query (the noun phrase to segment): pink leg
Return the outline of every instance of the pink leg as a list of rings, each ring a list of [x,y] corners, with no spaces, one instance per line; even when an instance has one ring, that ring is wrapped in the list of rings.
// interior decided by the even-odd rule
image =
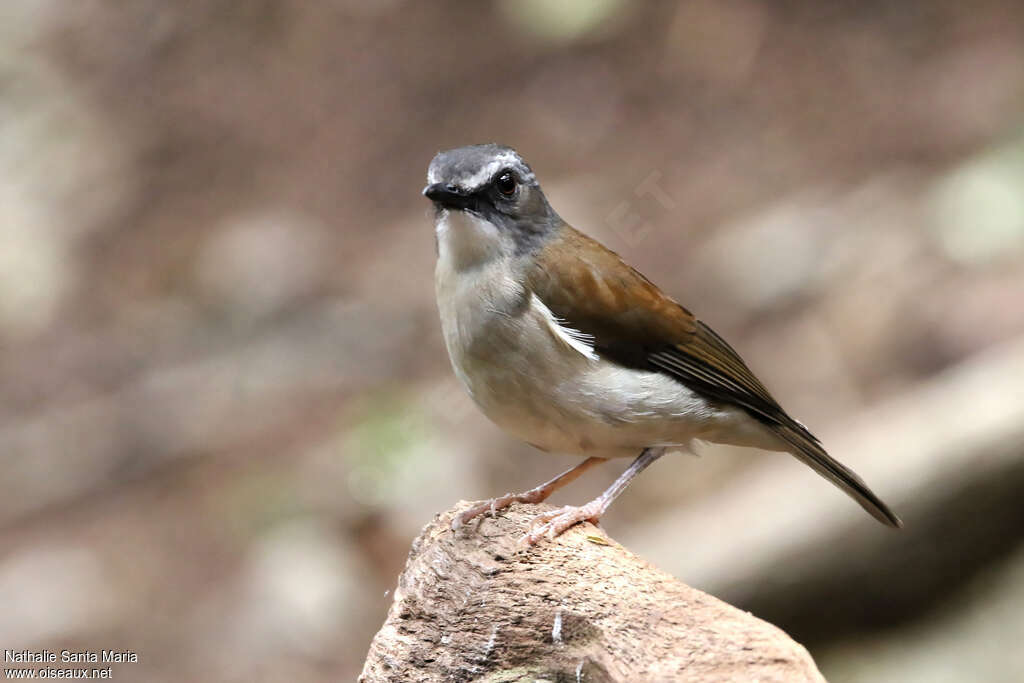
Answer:
[[[554,492],[575,480],[588,469],[607,460],[599,457],[591,457],[581,463],[560,474],[549,481],[525,492],[517,494],[509,493],[505,495],[477,505],[457,515],[452,522],[453,530],[459,528],[476,517],[488,511],[493,514],[498,510],[503,509],[516,502],[537,503],[544,501]]]
[[[631,480],[657,459],[663,455],[666,449],[662,448],[646,448],[608,489],[595,499],[582,506],[568,506],[539,515],[532,523],[535,528],[523,538],[523,542],[529,545],[535,544],[546,535],[555,538],[569,528],[582,521],[590,521],[596,524],[611,504],[629,484]]]

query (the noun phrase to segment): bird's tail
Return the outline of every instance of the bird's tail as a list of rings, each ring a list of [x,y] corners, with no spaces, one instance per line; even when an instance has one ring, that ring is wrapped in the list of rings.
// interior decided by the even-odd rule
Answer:
[[[814,436],[797,423],[795,426],[777,425],[774,430],[778,436],[795,448],[790,452],[822,476],[844,491],[877,520],[888,526],[896,528],[902,527],[903,523],[876,494],[874,494],[860,476],[830,456]]]

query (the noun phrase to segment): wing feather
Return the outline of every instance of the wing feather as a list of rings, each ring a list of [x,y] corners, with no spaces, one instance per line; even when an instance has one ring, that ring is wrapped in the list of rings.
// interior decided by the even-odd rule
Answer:
[[[662,372],[711,399],[741,407],[792,446],[792,453],[821,475],[841,488],[877,519],[891,526],[901,526],[900,521],[856,474],[828,455],[816,437],[784,410],[751,371],[736,351],[711,329],[598,242],[564,224],[546,246],[537,253],[526,279],[532,291],[541,299],[558,321],[583,336],[598,356],[627,367]]]

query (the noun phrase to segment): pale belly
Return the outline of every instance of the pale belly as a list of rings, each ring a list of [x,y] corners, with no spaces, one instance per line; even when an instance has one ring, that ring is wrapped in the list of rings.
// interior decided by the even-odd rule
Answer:
[[[705,402],[670,380],[654,373],[645,373],[615,367],[602,361],[594,361],[595,368],[574,373],[559,367],[535,365],[536,372],[494,366],[477,361],[470,361],[474,369],[463,367],[463,383],[483,412],[507,432],[545,451],[605,457],[633,457],[647,446],[687,446],[692,439],[713,439],[708,428],[721,417]]]

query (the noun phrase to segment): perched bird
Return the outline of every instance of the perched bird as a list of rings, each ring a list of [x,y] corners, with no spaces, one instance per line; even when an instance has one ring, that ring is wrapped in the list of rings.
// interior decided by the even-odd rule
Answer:
[[[549,204],[532,170],[513,148],[485,143],[441,152],[430,162],[424,195],[434,203],[437,251],[435,286],[444,339],[455,374],[481,410],[502,429],[544,451],[587,456],[586,460],[542,485],[521,494],[508,494],[465,511],[452,522],[455,529],[488,510],[494,511],[516,502],[540,502],[591,467],[610,458],[635,456],[635,460],[603,494],[583,506],[569,506],[538,516],[524,541],[534,544],[546,534],[554,537],[581,520],[597,521],[630,480],[670,449],[686,449],[694,439],[791,453],[848,494],[881,523],[897,528],[903,523],[855,473],[828,455],[816,437],[783,410],[735,351],[721,337],[610,250],[567,224]]]

